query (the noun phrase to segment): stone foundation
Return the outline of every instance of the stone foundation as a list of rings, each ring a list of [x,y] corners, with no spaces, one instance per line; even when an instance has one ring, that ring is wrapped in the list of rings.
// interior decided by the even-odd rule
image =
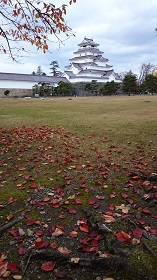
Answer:
[[[32,97],[32,89],[12,89],[4,88],[0,88],[0,98],[6,97],[4,94],[5,90],[10,90],[10,92],[8,96],[9,97],[25,97],[27,96]]]

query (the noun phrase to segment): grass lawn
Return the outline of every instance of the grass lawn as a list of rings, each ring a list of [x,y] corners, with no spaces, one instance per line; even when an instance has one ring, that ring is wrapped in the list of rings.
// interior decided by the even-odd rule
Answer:
[[[51,98],[38,99],[22,98],[18,99],[6,98],[0,99],[0,240],[0,279],[50,279],[101,280],[109,278],[115,280],[122,279],[126,280],[139,279],[157,280],[157,269],[156,265],[157,253],[157,122],[157,96],[134,96]]]

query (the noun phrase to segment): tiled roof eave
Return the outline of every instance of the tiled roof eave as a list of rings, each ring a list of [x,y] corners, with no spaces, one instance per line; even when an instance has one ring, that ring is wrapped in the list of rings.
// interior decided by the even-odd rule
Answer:
[[[38,75],[21,74],[15,73],[0,73],[0,81],[11,81],[24,82],[41,83],[57,83],[61,80],[66,80],[65,78],[61,77],[46,76]]]

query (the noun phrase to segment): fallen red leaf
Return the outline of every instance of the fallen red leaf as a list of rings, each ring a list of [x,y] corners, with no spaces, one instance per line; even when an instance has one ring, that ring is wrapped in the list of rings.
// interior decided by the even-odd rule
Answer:
[[[7,270],[12,271],[10,272],[15,273],[19,271],[20,270],[19,266],[12,262],[11,262],[7,264]]]
[[[18,253],[21,255],[23,255],[27,252],[25,248],[24,247],[20,247]]]
[[[142,212],[146,214],[151,214],[151,211],[147,209],[142,209]]]
[[[153,229],[150,228],[149,231],[150,232],[154,235],[156,235],[157,234],[157,230]]]
[[[69,208],[69,213],[72,214],[76,214],[77,211],[76,210],[71,208],[70,210]]]
[[[123,198],[127,198],[129,196],[127,194],[123,193],[121,195]]]
[[[36,236],[38,236],[38,237],[43,235],[44,233],[44,231],[42,230],[40,230],[36,232]]]
[[[137,220],[138,223],[142,225],[146,224],[145,223],[145,221],[141,220]]]
[[[78,204],[82,204],[82,200],[80,199],[75,199],[75,203]]]
[[[92,205],[96,203],[96,200],[92,199],[87,202],[89,203],[87,204]]]
[[[31,219],[27,221],[27,226],[31,226],[31,225],[35,224],[35,220],[33,219]]]
[[[9,232],[12,236],[17,237],[21,236],[20,235],[18,230],[10,230]]]
[[[37,184],[34,184],[34,183],[30,185],[29,188],[34,189],[38,188],[37,187]]]
[[[135,228],[133,232],[135,238],[140,239],[141,238],[143,233],[142,230],[138,229],[140,228]]]
[[[78,232],[76,231],[71,231],[70,234],[70,236],[76,238],[78,236]]]
[[[52,271],[54,269],[55,265],[56,264],[51,261],[47,261],[49,262],[44,262],[46,263],[42,264],[41,269],[44,271]]]
[[[56,241],[53,241],[50,246],[53,250],[54,249],[58,248],[58,243],[57,245]]]
[[[41,242],[36,242],[35,247],[39,249],[46,248],[49,246],[49,242],[45,241],[46,242],[39,241]]]
[[[14,202],[14,201],[13,197],[8,197],[8,203],[10,204]]]
[[[84,232],[88,233],[89,231],[88,225],[84,223],[85,224],[81,224],[80,226],[80,230]]]
[[[94,239],[92,241],[92,246],[94,247],[98,247],[99,243],[98,240]]]
[[[130,235],[129,235],[126,233],[122,231],[115,234],[115,235],[118,240],[119,241],[127,243],[130,243]]]

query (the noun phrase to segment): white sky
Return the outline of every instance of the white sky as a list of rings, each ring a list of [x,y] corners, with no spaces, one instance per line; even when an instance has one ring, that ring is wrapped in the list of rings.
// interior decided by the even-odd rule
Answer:
[[[68,5],[67,10],[66,20],[68,24],[73,30],[75,37],[71,37],[59,48],[58,44],[54,43],[49,46],[51,53],[47,53],[45,54],[28,45],[28,49],[32,50],[31,52],[20,59],[20,63],[13,62],[5,57],[4,55],[0,54],[0,72],[10,72],[31,74],[40,65],[45,73],[49,76],[50,68],[50,62],[55,60],[58,61],[61,71],[64,71],[64,67],[69,64],[69,59],[73,57],[73,52],[78,49],[78,45],[85,37],[92,38],[96,42],[100,44],[99,49],[104,52],[103,56],[109,59],[109,63],[117,73],[131,70],[138,75],[139,71],[139,68],[142,63],[150,63],[157,66],[157,33],[154,31],[157,26],[157,0],[78,0],[74,5],[68,6],[69,0],[51,0],[57,6],[64,3]]]

